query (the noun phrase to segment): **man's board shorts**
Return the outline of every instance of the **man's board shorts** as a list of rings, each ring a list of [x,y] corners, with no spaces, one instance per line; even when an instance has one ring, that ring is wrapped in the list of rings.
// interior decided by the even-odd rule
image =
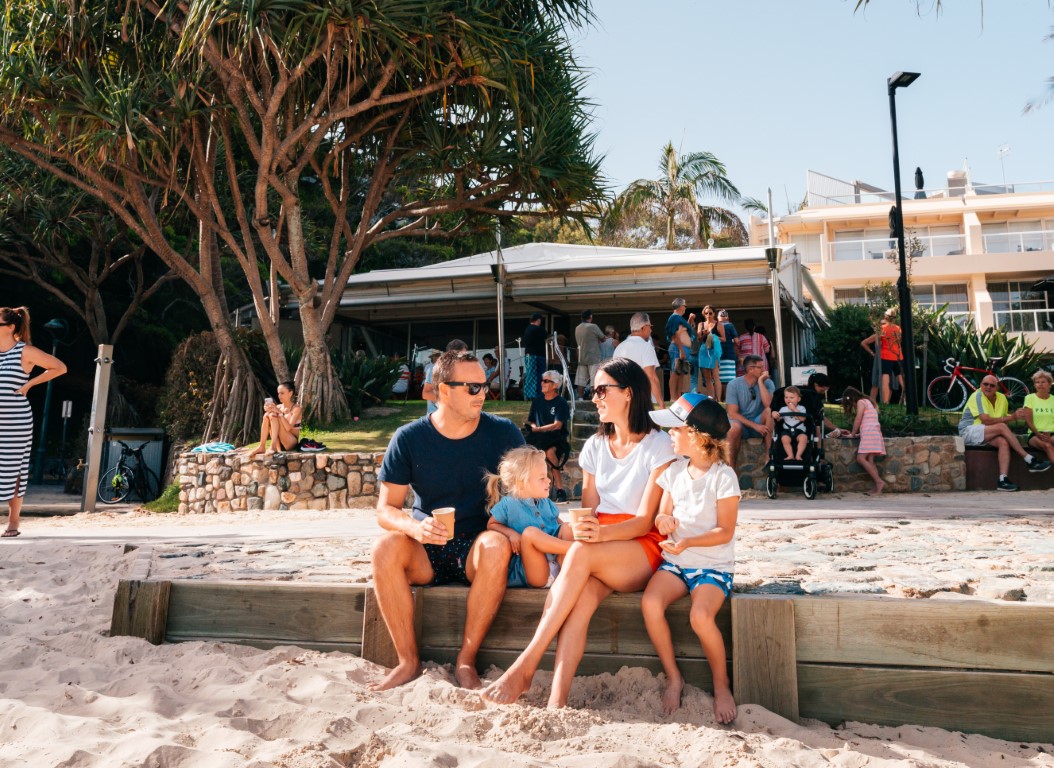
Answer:
[[[970,446],[980,446],[985,444],[985,437],[984,439],[985,428],[985,424],[974,424],[966,427],[961,433],[965,445]]]
[[[473,534],[458,534],[444,545],[424,544],[425,550],[435,575],[428,586],[437,586],[452,583],[458,583],[469,584],[466,574],[466,566],[469,552],[479,533]]]
[[[635,539],[643,549],[653,572],[657,570],[663,559],[659,542],[665,540],[666,536],[660,533],[654,528],[648,533]],[[629,514],[619,514],[598,512],[597,517],[600,525],[610,525],[632,519],[637,515]]]
[[[730,595],[733,584],[733,574],[716,570],[702,568],[694,569],[681,567],[669,562],[663,561],[658,570],[666,571],[680,578],[691,593],[696,588],[704,584],[709,584],[720,588],[726,598]]]

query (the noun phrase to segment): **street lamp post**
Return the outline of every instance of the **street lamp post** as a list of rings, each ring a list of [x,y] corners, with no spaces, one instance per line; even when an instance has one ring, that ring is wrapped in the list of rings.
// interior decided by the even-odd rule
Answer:
[[[53,383],[50,379],[47,383],[42,420],[41,431],[33,473],[32,482],[39,484],[42,480],[43,476],[44,463],[46,459],[46,442]],[[56,356],[60,340],[64,340],[68,332],[68,326],[63,319],[53,319],[44,325],[53,335],[52,357]]]
[[[892,132],[895,205],[895,220],[899,262],[898,292],[902,335],[901,343],[903,355],[905,388],[906,392],[906,410],[909,415],[917,415],[918,409],[915,379],[911,300],[910,287],[908,283],[899,162],[899,154],[895,99],[897,88],[906,88],[919,77],[921,73],[907,72],[896,72],[887,81]]]

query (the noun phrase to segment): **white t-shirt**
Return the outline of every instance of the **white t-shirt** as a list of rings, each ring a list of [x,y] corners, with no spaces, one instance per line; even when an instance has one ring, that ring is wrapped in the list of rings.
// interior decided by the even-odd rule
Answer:
[[[666,469],[658,479],[658,485],[671,495],[673,502],[673,515],[678,521],[678,526],[668,538],[672,541],[703,535],[717,526],[717,500],[741,496],[738,479],[734,470],[724,463],[715,463],[701,478],[693,479],[688,472],[689,460],[681,459]],[[677,556],[663,551],[664,559],[682,568],[705,568],[728,573],[734,572],[734,538],[726,544],[709,547],[690,547]]]
[[[607,439],[599,435],[592,436],[585,444],[579,457],[579,465],[582,470],[593,475],[600,500],[595,511],[616,514],[638,514],[641,500],[647,487],[649,477],[654,470],[676,458],[669,435],[662,431],[652,431],[637,444],[626,457],[618,459],[613,456]]]
[[[659,366],[659,362],[653,346],[650,342],[639,336],[630,335],[614,349],[613,358],[627,358],[632,360],[643,368]]]

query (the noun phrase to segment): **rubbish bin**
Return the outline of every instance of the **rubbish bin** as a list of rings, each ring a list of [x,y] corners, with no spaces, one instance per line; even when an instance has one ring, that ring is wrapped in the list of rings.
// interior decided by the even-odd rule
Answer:
[[[103,453],[100,476],[115,465],[121,454],[121,446],[118,441],[122,441],[133,449],[142,445],[142,454],[147,467],[153,470],[161,480],[162,484],[158,491],[163,491],[164,430],[159,428],[125,428],[115,427],[106,430],[106,441],[103,446]],[[139,501],[150,501],[153,499],[139,499]]]

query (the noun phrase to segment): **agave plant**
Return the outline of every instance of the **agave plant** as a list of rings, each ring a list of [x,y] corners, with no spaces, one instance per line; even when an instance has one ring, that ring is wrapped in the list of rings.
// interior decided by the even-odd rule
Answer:
[[[1028,341],[1022,334],[1009,334],[1000,328],[987,328],[981,331],[977,331],[972,316],[960,324],[946,315],[942,308],[932,315],[926,327],[929,333],[929,366],[931,370],[942,371],[946,358],[953,358],[968,366],[984,368],[993,357],[1003,358],[997,370],[1000,375],[1013,376],[1027,382],[1033,372],[1040,366],[1042,354],[1035,349],[1035,342]]]

